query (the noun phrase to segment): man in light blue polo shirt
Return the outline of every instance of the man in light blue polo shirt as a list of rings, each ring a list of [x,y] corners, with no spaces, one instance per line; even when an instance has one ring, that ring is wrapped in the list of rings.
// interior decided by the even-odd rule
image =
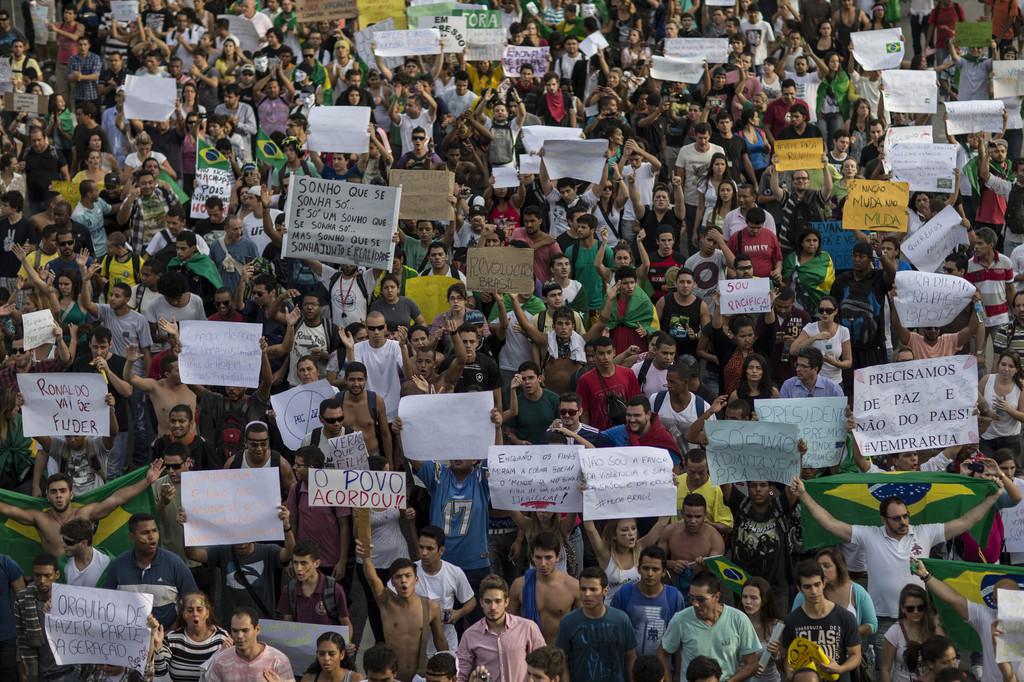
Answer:
[[[781,387],[779,394],[780,398],[835,397],[843,397],[844,393],[841,386],[834,381],[820,375],[824,362],[824,358],[820,350],[812,346],[808,346],[797,352],[795,366],[796,376],[786,380]]]
[[[658,655],[665,669],[665,678],[670,679],[670,657],[679,652],[681,659],[676,667],[680,672],[680,682],[685,682],[684,672],[695,657],[704,655],[718,661],[722,668],[721,681],[741,682],[754,676],[761,645],[750,621],[742,611],[721,603],[720,583],[717,577],[707,572],[696,575],[690,585],[689,593],[692,606],[681,611],[672,618],[663,636]]]

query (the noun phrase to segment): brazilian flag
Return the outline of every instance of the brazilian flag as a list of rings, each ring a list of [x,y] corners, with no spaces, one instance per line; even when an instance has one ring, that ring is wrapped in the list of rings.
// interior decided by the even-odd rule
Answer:
[[[135,513],[147,513],[155,515],[155,505],[152,489],[148,486],[144,492],[115,509],[100,521],[94,537],[94,546],[110,555],[115,556],[129,549],[131,545],[128,535],[128,519]],[[21,524],[0,514],[0,551],[12,557],[25,573],[30,575],[32,561],[42,550],[40,538],[35,527]],[[72,504],[76,507],[102,501],[118,490],[136,483],[146,477],[148,467],[143,467],[80,496],[76,496]],[[46,499],[33,497],[0,488],[0,501],[22,509],[46,510],[49,505]]]
[[[987,480],[955,474],[931,472],[901,472],[874,474],[842,474],[804,481],[807,492],[837,519],[853,525],[882,526],[879,503],[889,497],[899,497],[906,503],[913,524],[942,523],[958,518],[980,503],[996,488],[995,484]],[[838,544],[839,540],[824,530],[802,506],[801,513],[804,545],[807,549]],[[984,547],[993,521],[994,510],[990,509],[980,523],[971,530],[971,535]]]
[[[189,202],[189,197],[175,180],[168,174],[166,170],[161,168],[158,178],[158,181],[165,184],[172,192],[179,201],[182,204]]]
[[[287,159],[281,148],[260,128],[256,140],[256,159],[273,167],[278,170],[286,163]]]
[[[742,593],[742,588],[749,578],[747,572],[723,556],[719,555],[705,558],[703,564],[705,569],[716,576],[726,586],[738,595]]]
[[[931,559],[923,559],[926,568],[936,578],[941,580],[969,601],[995,608],[996,583],[1006,578],[1019,584],[1019,589],[1024,589],[1024,568],[1011,566]],[[975,651],[981,651],[981,644],[976,632],[956,614],[954,610],[940,599],[933,598],[944,630],[959,648]]]
[[[198,140],[197,153],[197,170],[201,168],[216,168],[221,170],[230,171],[231,167],[229,160],[215,146],[214,147],[201,138]]]

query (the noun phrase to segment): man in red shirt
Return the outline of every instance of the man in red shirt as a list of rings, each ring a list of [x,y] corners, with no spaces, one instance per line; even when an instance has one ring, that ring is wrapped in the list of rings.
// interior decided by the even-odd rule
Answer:
[[[747,212],[746,219],[747,224],[745,228],[731,237],[728,243],[730,250],[737,255],[744,254],[750,258],[754,268],[754,277],[772,277],[778,284],[781,278],[782,255],[778,240],[774,233],[764,229],[765,211],[759,207],[754,207]]]
[[[590,342],[594,350],[595,368],[582,375],[577,384],[577,392],[581,398],[583,410],[581,421],[599,430],[605,430],[615,425],[625,423],[625,404],[628,399],[641,393],[636,375],[628,368],[614,364],[615,351],[612,339],[608,337],[600,337]],[[611,399],[613,415],[609,415],[609,397]]]
[[[795,104],[801,104],[809,111],[809,107],[806,102],[796,97],[797,88],[795,80],[786,78],[781,85],[781,96],[770,102],[764,115],[763,125],[771,130],[773,137],[777,138],[789,123],[788,115],[791,107]]]
[[[927,46],[933,46],[936,50],[934,64],[939,65],[945,62],[949,55],[948,44],[949,40],[955,37],[955,23],[965,21],[965,16],[961,5],[950,0],[938,0],[937,4],[928,17],[928,25]]]

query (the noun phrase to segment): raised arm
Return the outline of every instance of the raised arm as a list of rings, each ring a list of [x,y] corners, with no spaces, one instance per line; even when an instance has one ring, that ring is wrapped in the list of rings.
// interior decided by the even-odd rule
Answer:
[[[804,483],[798,476],[793,479],[791,485],[793,495],[804,504],[805,508],[820,525],[828,532],[845,542],[851,542],[853,535],[853,527],[848,523],[838,520],[814,500],[812,496],[807,493]],[[971,525],[981,518],[982,512]],[[985,508],[991,505],[990,501]]]
[[[982,520],[992,506],[1003,492],[1004,488],[1002,480],[996,480],[997,488],[980,503],[974,506],[963,515],[944,524],[944,538],[949,540],[966,532]]]
[[[88,520],[98,521],[104,518],[120,506],[142,493],[156,482],[163,472],[163,459],[161,458],[153,461],[150,465],[145,477],[134,484],[121,488],[102,501],[84,506],[79,511],[79,516]]]
[[[914,566],[914,572],[925,584],[926,590],[936,597],[950,606],[962,620],[967,621],[969,616],[966,598],[947,585],[940,579],[931,575],[922,561],[918,560]]]

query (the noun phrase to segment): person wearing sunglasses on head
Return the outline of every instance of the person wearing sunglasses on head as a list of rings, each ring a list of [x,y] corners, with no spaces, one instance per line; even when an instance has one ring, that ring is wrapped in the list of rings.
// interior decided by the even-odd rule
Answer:
[[[59,527],[68,560],[64,568],[65,576],[65,584],[73,586],[97,587],[111,560],[109,555],[93,547],[95,528],[93,522],[76,517]]]

